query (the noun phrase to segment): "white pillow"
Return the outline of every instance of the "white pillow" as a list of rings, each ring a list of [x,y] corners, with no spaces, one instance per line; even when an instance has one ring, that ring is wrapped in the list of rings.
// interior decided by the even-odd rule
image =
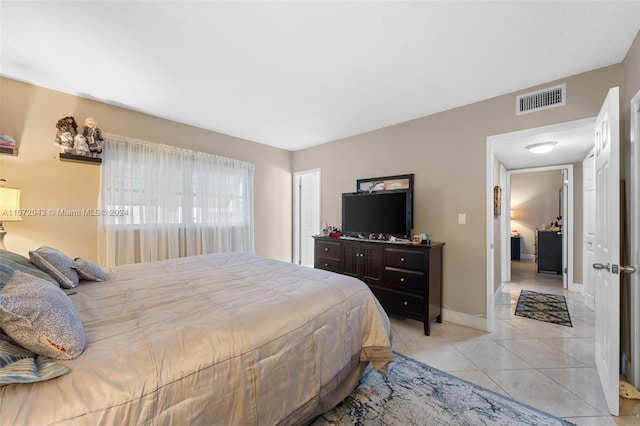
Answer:
[[[80,318],[70,299],[62,290],[51,283],[17,270],[13,276],[0,292],[0,326],[8,336],[24,348],[34,353],[55,359],[72,359],[78,357],[85,349],[85,335]]]

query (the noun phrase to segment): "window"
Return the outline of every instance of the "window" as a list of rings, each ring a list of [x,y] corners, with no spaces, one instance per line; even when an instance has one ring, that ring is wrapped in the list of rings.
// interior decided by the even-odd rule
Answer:
[[[105,139],[101,170],[100,261],[109,266],[209,253],[234,251],[253,252],[253,184],[254,166],[250,163],[154,143],[107,135]]]

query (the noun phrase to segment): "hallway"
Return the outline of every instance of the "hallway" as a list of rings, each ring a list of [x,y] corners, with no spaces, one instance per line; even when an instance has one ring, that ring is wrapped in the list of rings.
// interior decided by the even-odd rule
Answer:
[[[640,401],[620,398],[620,417],[609,416],[594,363],[594,313],[585,307],[582,295],[564,290],[560,276],[536,273],[536,264],[531,261],[512,262],[511,292],[502,294],[495,307],[495,332],[489,333],[447,322],[432,325],[432,336],[423,336],[421,323],[412,320],[392,317],[391,321],[394,334],[393,349],[429,365],[568,420],[580,426],[603,425],[640,425]],[[573,327],[568,327],[515,316],[514,312],[521,289],[565,295]]]

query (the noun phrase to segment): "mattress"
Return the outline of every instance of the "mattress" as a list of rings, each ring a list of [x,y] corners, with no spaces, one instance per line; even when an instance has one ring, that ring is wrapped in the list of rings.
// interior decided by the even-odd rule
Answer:
[[[69,297],[80,314],[87,339],[86,349],[78,359],[58,362],[70,368],[72,373],[44,382],[0,387],[0,424],[75,425],[199,425],[267,425],[304,423],[332,407],[352,390],[367,364],[379,370],[392,360],[390,322],[382,308],[365,284],[354,278],[245,254],[231,253],[199,256],[117,267],[110,271],[110,281],[99,283],[82,282]]]

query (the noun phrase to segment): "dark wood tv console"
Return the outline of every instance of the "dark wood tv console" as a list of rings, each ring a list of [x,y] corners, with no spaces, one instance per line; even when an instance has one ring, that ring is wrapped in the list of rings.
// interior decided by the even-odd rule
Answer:
[[[315,241],[314,267],[358,278],[365,282],[376,296],[385,310],[390,313],[424,322],[424,335],[430,335],[430,322],[435,321],[442,323],[442,255],[444,243],[433,243],[429,246],[403,243],[369,240],[319,237],[314,237]]]

